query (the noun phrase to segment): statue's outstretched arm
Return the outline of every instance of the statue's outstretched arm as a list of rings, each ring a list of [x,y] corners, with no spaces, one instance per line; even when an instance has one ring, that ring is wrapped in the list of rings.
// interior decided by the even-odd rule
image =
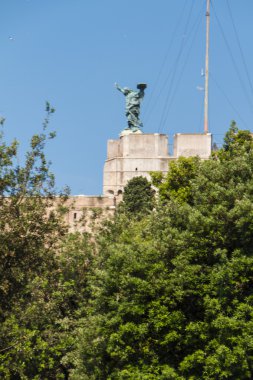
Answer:
[[[125,91],[118,85],[119,84],[115,82],[115,88],[117,89],[125,95]]]

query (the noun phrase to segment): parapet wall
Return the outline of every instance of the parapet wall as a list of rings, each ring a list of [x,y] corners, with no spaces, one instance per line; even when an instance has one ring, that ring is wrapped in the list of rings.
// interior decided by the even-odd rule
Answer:
[[[94,226],[99,224],[105,219],[114,214],[115,209],[117,204],[121,199],[121,197],[99,196],[90,196],[81,195],[77,196],[73,196],[68,199],[66,205],[69,209],[69,212],[65,216],[65,222],[68,224],[70,233],[75,231],[84,232],[90,232]]]
[[[209,158],[211,154],[212,138],[211,134],[181,134],[179,133],[174,136],[174,146],[173,157],[168,154],[168,135],[155,133],[156,134],[131,133],[123,135],[117,140],[108,140],[107,151],[107,158],[104,166],[103,189],[103,196],[79,196],[71,197],[68,202],[70,209],[68,214],[65,218],[66,223],[70,226],[70,231],[88,232],[93,230],[95,225],[99,225],[102,220],[106,219],[113,214],[117,204],[121,201],[124,188],[129,180],[137,176],[143,176],[150,180],[150,172],[155,171],[159,171],[166,174],[169,168],[169,162],[176,159],[181,156],[187,157],[194,156],[198,156],[203,159]]]
[[[129,180],[137,176],[143,176],[150,179],[150,171],[160,171],[166,173],[168,170],[168,161],[174,157],[169,157],[168,152],[168,136],[164,134],[136,134],[132,133],[130,134],[121,136],[119,140],[109,140],[107,158],[104,168],[103,191],[103,195],[117,195],[121,193]]]
[[[174,157],[177,158],[181,156],[188,157],[194,156],[198,156],[203,159],[209,158],[211,154],[212,142],[212,136],[210,133],[204,134],[181,134],[179,133],[174,135]]]

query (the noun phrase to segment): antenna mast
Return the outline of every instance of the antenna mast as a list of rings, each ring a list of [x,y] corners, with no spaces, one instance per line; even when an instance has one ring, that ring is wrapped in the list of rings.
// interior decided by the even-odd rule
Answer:
[[[208,95],[209,75],[209,44],[210,24],[210,0],[207,0],[206,17],[206,49],[205,68],[205,90],[204,109],[204,133],[208,133]]]

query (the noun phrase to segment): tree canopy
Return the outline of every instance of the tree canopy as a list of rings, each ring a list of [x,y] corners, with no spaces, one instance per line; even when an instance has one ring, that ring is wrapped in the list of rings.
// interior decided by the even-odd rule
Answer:
[[[152,173],[152,186],[143,176],[131,180],[125,189],[122,203],[112,220],[107,220],[94,234],[68,234],[61,218],[65,196],[55,198],[53,179],[44,152],[44,144],[52,135],[45,132],[52,109],[49,105],[43,133],[32,138],[24,167],[16,166],[17,142],[7,146],[2,140],[0,146],[0,224],[0,275],[0,305],[1,317],[0,376],[5,379],[136,380],[182,380],[251,379],[253,375],[253,160],[253,143],[250,131],[240,131],[234,122],[226,135],[223,147],[214,151],[209,160],[202,161],[198,158],[182,158],[171,163],[168,173],[164,177],[159,173]],[[58,198],[60,207],[51,207]],[[154,185],[158,191],[155,198],[153,190]]]
[[[224,146],[208,160],[202,161],[194,158],[182,159],[174,163],[164,179],[155,176],[156,185],[160,191],[160,198],[153,212],[139,219],[118,216],[114,223],[107,225],[98,238],[98,252],[90,279],[92,290],[88,316],[79,332],[80,339],[75,353],[76,367],[72,373],[72,379],[252,379],[253,349],[252,317],[253,313],[253,236],[252,232],[253,160],[253,147],[250,131],[239,131],[234,123],[225,137]]]
[[[68,192],[56,193],[54,186],[54,178],[45,155],[45,144],[55,136],[55,132],[48,132],[48,122],[54,110],[47,102],[46,107],[46,115],[41,133],[32,136],[23,166],[18,163],[18,144],[16,140],[8,146],[5,142],[3,132],[0,137],[0,320],[1,324],[0,335],[0,377],[4,379],[61,379],[67,376],[69,364],[63,358],[73,345],[74,339],[70,332],[73,328],[75,313],[80,313],[85,297],[80,296],[86,292],[85,284],[87,267],[85,263],[89,256],[89,246],[86,236],[75,235],[75,238],[67,235],[67,227],[63,224],[62,213],[66,208],[65,203]],[[78,304],[82,298],[82,306]],[[74,238],[75,244],[71,243]]]
[[[123,206],[126,211],[132,214],[146,214],[153,210],[154,204],[154,198],[155,192],[153,188],[152,190],[151,184],[146,178],[141,176],[138,176],[131,179],[127,184],[124,189],[123,196]]]

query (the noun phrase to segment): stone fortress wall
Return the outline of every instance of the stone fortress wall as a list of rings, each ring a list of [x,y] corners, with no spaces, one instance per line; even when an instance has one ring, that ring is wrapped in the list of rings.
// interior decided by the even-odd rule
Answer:
[[[174,136],[173,155],[169,155],[168,142],[168,136],[164,134],[129,133],[127,134],[122,134],[118,140],[108,140],[107,147],[107,158],[104,165],[103,182],[103,196],[88,196],[82,195],[70,197],[68,202],[71,206],[69,212],[66,216],[65,220],[69,227],[71,232],[78,231],[90,231],[94,225],[113,214],[117,204],[122,200],[122,194],[127,183],[131,179],[137,176],[143,176],[150,180],[150,171],[160,171],[165,174],[168,170],[170,161],[175,160],[181,156],[187,157],[194,156],[198,156],[203,159],[207,159],[211,156],[212,136],[210,133],[202,134],[183,134],[179,133]]]

